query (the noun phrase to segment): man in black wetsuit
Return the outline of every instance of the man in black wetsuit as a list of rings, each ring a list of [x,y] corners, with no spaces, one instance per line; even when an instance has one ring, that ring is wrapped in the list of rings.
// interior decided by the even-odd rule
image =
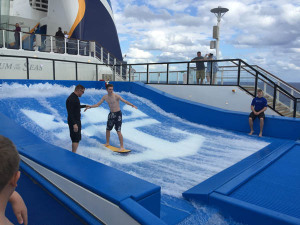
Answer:
[[[70,95],[66,101],[66,106],[68,114],[68,123],[70,132],[70,136],[72,141],[72,152],[76,153],[77,147],[78,149],[79,142],[81,139],[81,114],[80,112],[81,108],[85,108],[87,106],[85,105],[80,105],[79,97],[80,97],[84,94],[85,88],[81,85],[77,85],[74,92]]]

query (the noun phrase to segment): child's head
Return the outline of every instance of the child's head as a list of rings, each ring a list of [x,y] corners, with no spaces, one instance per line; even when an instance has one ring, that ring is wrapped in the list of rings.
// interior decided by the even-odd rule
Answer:
[[[0,136],[0,194],[2,191],[9,182],[12,182],[14,188],[15,186],[16,188],[16,184],[19,178],[20,174],[18,171],[19,169],[19,164],[20,158],[15,146],[12,142],[12,141],[5,137],[1,135]]]

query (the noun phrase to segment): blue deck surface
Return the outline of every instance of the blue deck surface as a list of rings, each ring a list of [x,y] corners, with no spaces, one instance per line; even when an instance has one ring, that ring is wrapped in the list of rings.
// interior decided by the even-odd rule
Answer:
[[[300,145],[296,145],[274,162],[268,167],[232,193],[230,197],[243,201],[281,213],[298,218],[300,219],[300,162],[299,164],[300,156]]]
[[[248,224],[260,224],[264,225],[269,224],[300,224],[300,166],[299,162],[300,152],[300,146],[297,142],[281,140],[270,145],[233,166],[212,177],[187,191],[183,193],[183,196],[188,199],[212,205],[220,209],[226,215],[231,217],[240,222]]]

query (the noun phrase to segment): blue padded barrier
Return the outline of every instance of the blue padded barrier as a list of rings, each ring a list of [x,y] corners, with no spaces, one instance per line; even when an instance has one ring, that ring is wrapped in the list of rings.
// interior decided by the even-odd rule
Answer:
[[[127,198],[120,203],[120,207],[130,215],[135,218],[138,222],[144,225],[154,225],[152,224],[159,225],[165,225],[165,223],[158,217],[153,214],[151,214],[143,207],[131,198]]]
[[[213,193],[210,198],[210,204],[222,210],[222,213],[235,219],[235,220],[246,224],[252,225],[291,225],[300,224],[300,219],[293,217],[280,213],[261,207],[242,201],[225,196],[217,193]]]
[[[183,197],[189,199],[193,199],[207,204],[209,200],[209,195],[214,191],[226,184],[229,181],[238,176],[243,172],[250,168],[258,162],[264,159],[270,155],[275,151],[290,142],[285,140],[278,140],[273,142],[264,148],[230,167],[213,176],[188,190],[183,193]]]
[[[219,173],[187,191],[182,194],[185,198],[202,202],[211,205],[220,209],[222,213],[233,218],[239,222],[256,225],[277,224],[300,224],[300,206],[299,190],[300,184],[299,180],[300,174],[299,158],[300,152],[300,146],[293,141],[278,140],[229,168]]]
[[[96,225],[102,223],[95,218],[81,207],[73,202],[72,200],[54,186],[24,163],[21,161],[20,166],[22,176],[27,176],[23,173],[26,173],[32,179],[36,182],[38,182],[41,186],[58,199],[73,212],[79,217],[83,219],[85,223]],[[25,201],[27,204],[29,216],[29,224],[46,224],[44,220],[47,218],[43,218],[43,214],[40,210],[42,210],[40,207],[39,209],[39,213],[34,213],[36,210],[32,204],[32,198],[36,198],[35,194],[31,199],[28,199],[28,202]],[[27,189],[31,187],[24,188],[22,185],[18,185],[17,190],[23,197],[22,193],[26,192],[30,192],[32,191]],[[55,213],[55,216],[52,217],[58,216],[58,213],[55,211],[58,210],[54,205],[52,209]],[[61,222],[61,218],[57,218],[57,222]],[[42,203],[49,205],[47,201]],[[57,203],[60,204],[62,203]]]
[[[146,98],[167,112],[170,112],[184,119],[197,123],[218,128],[246,133],[249,133],[249,128],[248,119],[249,113],[235,112],[190,101],[181,99],[142,83],[138,82],[109,82],[114,84],[114,90],[119,92],[123,91],[130,92],[139,96]],[[264,131],[265,136],[288,139],[296,140],[300,139],[300,119],[276,116],[266,116]],[[74,85],[81,84],[87,88],[92,88],[105,89],[105,83],[100,81],[64,81],[42,80],[0,80],[1,82],[5,82],[9,84],[14,83],[26,84],[27,85],[40,83],[59,84],[68,87]],[[259,120],[254,120],[254,129],[257,134],[259,130]],[[202,116],[194,116],[198,114]],[[250,101],[249,103],[249,109],[250,107]]]
[[[190,101],[181,99],[142,83],[134,82],[113,82],[115,91],[126,91],[147,99],[151,101],[167,112],[170,112],[182,118],[192,122],[222,129],[248,133],[249,129],[248,119],[249,113],[235,112],[214,107]],[[300,119],[276,116],[266,116],[264,131],[265,136],[288,139],[297,140],[300,138]],[[257,134],[259,130],[259,120],[254,120],[254,129]],[[249,109],[251,103],[249,101]],[[200,116],[194,116],[196,115],[202,115]]]
[[[137,208],[145,206],[144,210],[144,214],[147,212],[150,219],[151,215],[159,217],[160,215],[160,187],[100,163],[94,161],[71,152],[47,143],[37,137],[27,130],[23,128],[6,116],[0,113],[0,118],[1,122],[0,127],[0,134],[10,138],[16,146],[20,154],[83,187],[115,204],[120,206],[121,202],[129,198],[133,197],[136,201],[140,201],[143,206],[136,203]],[[135,210],[134,208],[131,213],[134,218],[138,218],[141,216],[134,214]],[[93,176],[97,173],[97,177]],[[122,185],[122,189],[118,188]]]

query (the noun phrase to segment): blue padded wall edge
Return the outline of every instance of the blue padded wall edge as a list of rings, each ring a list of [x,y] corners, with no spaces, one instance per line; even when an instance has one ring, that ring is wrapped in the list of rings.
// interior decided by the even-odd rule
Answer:
[[[206,105],[181,99],[139,82],[112,82],[115,86],[115,90],[120,91],[128,91],[141,97],[146,98],[167,112],[170,112],[182,118],[192,122],[218,128],[246,133],[249,133],[249,128],[248,119],[249,113],[235,112]],[[265,136],[288,139],[297,140],[300,138],[300,119],[276,116],[266,116],[264,131]],[[255,120],[254,128],[257,133],[259,127],[258,120]],[[250,101],[249,103],[249,109],[250,107]],[[202,115],[200,116],[194,116],[196,115]]]

